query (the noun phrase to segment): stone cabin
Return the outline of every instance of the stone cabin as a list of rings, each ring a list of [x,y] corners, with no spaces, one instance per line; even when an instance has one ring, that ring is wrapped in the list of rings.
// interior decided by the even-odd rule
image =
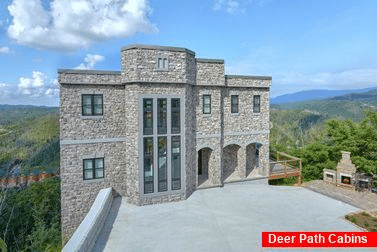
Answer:
[[[60,133],[62,233],[63,237],[69,237],[79,225],[89,210],[100,189],[112,187],[114,192],[133,204],[141,205],[187,199],[197,188],[221,186],[226,182],[257,178],[266,178],[269,173],[269,94],[272,78],[267,76],[224,75],[224,60],[196,58],[194,52],[185,48],[160,46],[131,45],[121,48],[121,71],[103,71],[58,69],[58,77],[60,88]]]

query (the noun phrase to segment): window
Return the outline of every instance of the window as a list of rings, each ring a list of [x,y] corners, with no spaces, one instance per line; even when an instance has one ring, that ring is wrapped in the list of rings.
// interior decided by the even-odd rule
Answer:
[[[143,129],[144,135],[149,135],[153,134],[153,110],[152,99],[144,99],[143,102]]]
[[[175,99],[171,99],[171,133],[174,134],[179,134],[180,132],[180,99],[174,98]]]
[[[152,193],[154,192],[154,188],[153,167],[153,138],[144,138],[144,193]]]
[[[181,190],[182,186],[182,163],[181,142],[183,141],[181,137],[181,128],[182,124],[181,119],[181,98],[167,98],[158,96],[156,97],[146,97],[141,99],[142,111],[142,119],[143,124],[142,133],[143,136],[141,153],[142,157],[142,164],[140,168],[143,188],[143,193],[151,195],[158,193],[168,193],[174,190]]]
[[[82,97],[82,115],[87,116],[92,116],[103,115],[103,95],[101,94],[87,95],[89,94],[83,94]]]
[[[167,191],[168,187],[167,180],[167,137],[158,137],[158,192]]]
[[[158,114],[158,134],[166,134],[167,132],[167,99],[159,99],[157,100],[158,108],[157,106]]]
[[[158,57],[157,62],[157,70],[168,70],[168,58],[166,57]]]
[[[172,190],[177,190],[181,189],[181,166],[180,143],[180,136],[172,136]]]
[[[211,114],[211,95],[203,95],[203,114]]]
[[[84,172],[83,177],[84,175],[84,180],[88,180],[95,179],[104,178],[104,159],[102,158],[95,158],[93,159],[85,159],[83,160],[84,166]]]
[[[231,113],[238,113],[238,95],[231,95]]]
[[[253,112],[256,113],[260,113],[260,95],[254,95],[253,108]]]

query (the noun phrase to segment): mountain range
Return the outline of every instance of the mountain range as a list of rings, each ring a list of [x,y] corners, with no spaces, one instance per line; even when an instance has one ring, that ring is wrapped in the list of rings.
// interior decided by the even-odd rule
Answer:
[[[353,90],[345,89],[347,90],[314,90],[302,91],[294,93],[279,96],[270,99],[270,104],[277,104],[293,102],[297,102],[315,99],[318,100],[322,99],[326,99],[332,97],[336,100],[346,100],[358,97],[362,99],[369,95],[370,96],[377,95],[377,87],[372,87],[368,88]],[[375,90],[371,94],[369,92],[369,91]],[[361,95],[350,95],[352,94],[363,94]],[[368,91],[368,95],[364,94],[367,93]],[[339,97],[342,96],[343,98]]]

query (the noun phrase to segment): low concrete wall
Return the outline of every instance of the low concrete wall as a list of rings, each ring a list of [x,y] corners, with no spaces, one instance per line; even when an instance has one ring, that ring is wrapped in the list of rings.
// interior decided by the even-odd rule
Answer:
[[[82,251],[87,252],[92,250],[95,243],[101,231],[105,221],[107,217],[113,201],[112,188],[101,189],[98,194],[89,212],[66,245],[64,247],[62,251],[65,252],[78,252]]]

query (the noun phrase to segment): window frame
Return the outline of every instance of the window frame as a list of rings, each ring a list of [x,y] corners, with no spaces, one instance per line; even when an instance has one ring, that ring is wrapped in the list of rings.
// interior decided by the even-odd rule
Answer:
[[[159,94],[141,94],[139,97],[139,111],[138,109],[139,119],[139,140],[140,146],[138,150],[140,157],[144,156],[143,143],[145,137],[153,137],[153,152],[154,158],[153,158],[154,188],[154,192],[150,192],[149,188],[145,192],[145,185],[144,173],[140,172],[139,179],[140,177],[140,182],[139,186],[141,199],[144,200],[165,195],[175,195],[183,191],[186,186],[184,167],[185,159],[185,148],[184,144],[185,134],[184,136],[185,130],[184,126],[185,120],[185,104],[184,102],[185,98],[183,95]],[[158,126],[157,121],[154,121],[153,126],[153,135],[143,135],[143,99],[153,99],[153,110],[157,112],[157,99],[167,99],[168,109],[168,129],[167,134],[158,134],[157,127]],[[167,137],[167,151],[166,155],[167,159],[167,176],[168,188],[167,190],[159,191],[158,184],[158,176],[159,172],[158,170],[159,160],[158,141],[160,137]],[[180,176],[180,181],[176,180],[173,187],[171,177],[171,167],[173,159],[172,158],[171,143],[172,136],[180,136],[181,141],[180,152],[180,157],[178,161],[176,158],[175,162],[180,162],[180,169],[179,174],[176,172],[176,177]],[[179,132],[173,132],[171,128],[172,117],[171,116],[173,108],[178,108],[179,103],[179,124],[180,128]],[[144,159],[145,158],[140,158],[138,162],[140,171],[143,171],[144,167]],[[172,102],[177,99],[176,106],[172,106],[174,102]],[[172,190],[174,186],[174,190]]]
[[[261,97],[261,95],[254,95],[253,98],[253,113],[260,113]],[[256,104],[257,99],[255,98],[258,98],[259,102],[257,103]]]
[[[87,181],[89,180],[104,179],[105,177],[105,164],[103,156],[102,158],[87,158],[83,159],[83,180]],[[86,178],[85,171],[91,169],[86,169],[85,166],[85,161],[87,161],[90,160],[92,161],[92,172],[93,177],[91,178]],[[98,159],[102,159],[102,163],[103,165],[102,170],[103,176],[101,177],[97,177],[96,174],[96,170],[100,168],[97,168],[96,165],[96,160],[100,160]]]
[[[203,106],[202,111],[203,109],[203,114],[209,115],[210,113],[211,115],[211,95],[209,94],[203,94],[202,103],[203,101]],[[209,104],[205,104],[205,97],[209,97]],[[205,107],[208,106],[209,106],[209,111],[207,114],[205,111]]]
[[[169,57],[166,55],[160,55],[156,57],[156,70],[161,71],[168,71],[169,69]],[[160,65],[160,61],[161,59],[161,63]]]
[[[238,114],[239,112],[239,95],[231,95],[231,113],[234,114]],[[235,105],[233,102],[233,97],[236,97],[237,101],[237,102]],[[234,112],[234,105],[236,109]]]
[[[82,116],[103,116],[103,112],[104,108],[103,103],[103,94],[83,94],[81,95],[82,107]],[[90,114],[86,114],[84,108],[84,97],[86,96],[90,97],[91,101],[91,112]],[[95,113],[95,106],[94,102],[95,98],[93,97],[101,97],[101,113]]]

